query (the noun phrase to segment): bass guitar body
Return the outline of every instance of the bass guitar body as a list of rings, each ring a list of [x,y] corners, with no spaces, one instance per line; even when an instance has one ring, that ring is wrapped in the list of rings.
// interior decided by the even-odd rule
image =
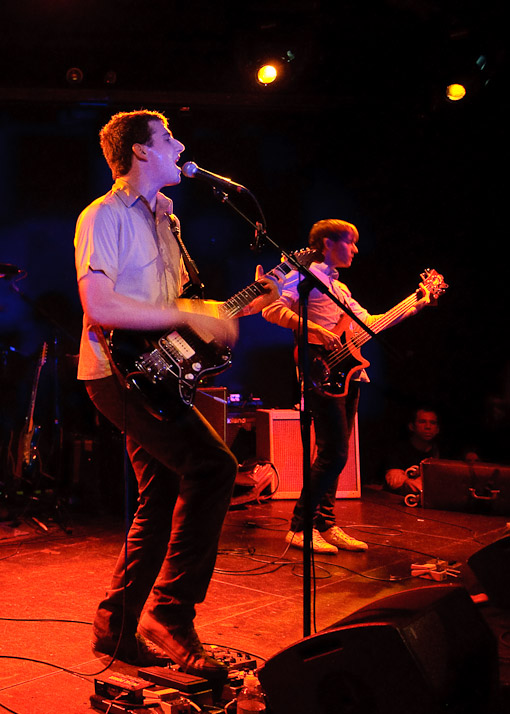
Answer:
[[[347,393],[352,375],[356,372],[369,366],[369,362],[362,356],[360,351],[356,346],[356,334],[361,330],[348,316],[344,316],[335,327],[334,332],[340,336],[341,346],[334,350],[327,350],[323,345],[310,344],[310,381],[312,386],[328,396],[343,396]]]

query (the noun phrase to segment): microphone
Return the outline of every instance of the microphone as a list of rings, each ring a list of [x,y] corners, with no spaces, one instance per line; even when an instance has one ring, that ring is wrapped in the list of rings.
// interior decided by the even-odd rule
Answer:
[[[182,173],[188,178],[197,178],[209,182],[215,187],[222,188],[228,190],[232,190],[238,193],[244,193],[249,192],[247,188],[235,182],[228,178],[224,177],[218,175],[198,167],[196,163],[192,162],[186,162],[182,167]]]

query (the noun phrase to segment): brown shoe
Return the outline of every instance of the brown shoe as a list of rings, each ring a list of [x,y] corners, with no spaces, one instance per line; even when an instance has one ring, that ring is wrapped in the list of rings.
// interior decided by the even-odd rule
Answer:
[[[142,667],[158,666],[165,667],[169,662],[170,658],[150,642],[145,641],[140,635],[137,634],[132,636],[123,638],[118,646],[118,640],[112,636],[104,637],[94,635],[92,643],[92,650],[95,656],[99,657],[107,655],[131,665]]]
[[[197,634],[193,624],[168,627],[148,613],[143,613],[138,628],[140,634],[162,649],[169,658],[186,672],[200,677],[211,678],[226,677],[229,669],[220,662],[207,654]]]

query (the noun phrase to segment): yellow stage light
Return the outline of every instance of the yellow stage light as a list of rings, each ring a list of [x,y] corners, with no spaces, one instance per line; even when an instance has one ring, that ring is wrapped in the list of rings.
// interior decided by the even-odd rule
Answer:
[[[276,67],[270,64],[267,64],[260,67],[257,73],[257,78],[259,83],[266,85],[271,83],[275,81],[278,75],[278,71]]]
[[[454,83],[447,86],[446,90],[446,94],[447,98],[451,101],[458,101],[464,98],[466,94],[466,89],[464,85],[456,83]]]

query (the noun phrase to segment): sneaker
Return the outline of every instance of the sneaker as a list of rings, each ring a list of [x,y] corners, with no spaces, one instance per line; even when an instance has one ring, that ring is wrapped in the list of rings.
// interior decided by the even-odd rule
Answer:
[[[327,543],[317,529],[312,529],[312,537],[313,551],[319,553],[337,553],[338,551],[334,544]],[[286,536],[285,540],[292,546],[304,549],[304,535],[303,531],[297,532],[289,531]]]
[[[170,657],[142,637],[138,633],[130,637],[125,637],[117,647],[118,641],[115,637],[101,637],[95,634],[92,643],[92,650],[95,656],[100,657],[105,655],[112,656],[116,659],[129,664],[141,667],[147,667],[156,666],[165,667],[169,662]]]
[[[327,543],[332,544],[341,549],[355,551],[365,551],[369,548],[365,542],[359,541],[346,534],[342,529],[337,526],[333,526],[322,532],[321,535]]]
[[[146,638],[163,650],[167,656],[185,672],[204,678],[211,678],[226,677],[229,669],[222,663],[207,654],[196,632],[193,623],[169,627],[157,620],[149,613],[144,613],[139,624],[139,632]]]

